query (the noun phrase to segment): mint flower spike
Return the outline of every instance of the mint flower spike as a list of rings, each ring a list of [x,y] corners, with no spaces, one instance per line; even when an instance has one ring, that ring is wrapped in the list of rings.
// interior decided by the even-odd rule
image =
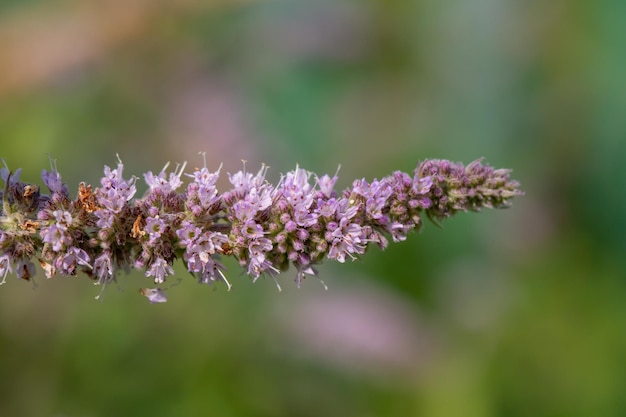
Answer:
[[[399,170],[379,180],[358,179],[340,193],[334,189],[338,176],[317,175],[298,167],[282,175],[276,186],[266,180],[268,167],[263,165],[256,174],[243,170],[228,175],[232,188],[221,193],[216,186],[222,166],[211,172],[206,166],[191,173],[184,173],[186,164],[177,165],[173,172],[167,172],[168,164],[157,175],[147,171],[143,177],[149,188],[144,196],[135,198],[137,177],[123,178],[124,165],[119,158],[115,170],[105,166],[99,189],[80,182],[76,199],[72,199],[54,163],[50,171],[42,171],[42,178],[51,194],[41,194],[38,186],[19,181],[20,169],[12,173],[6,166],[0,170],[2,207],[0,214],[0,286],[12,272],[20,279],[29,280],[35,275],[35,261],[41,265],[47,278],[78,275],[81,271],[100,286],[115,281],[118,270],[139,269],[157,284],[162,284],[174,273],[173,262],[181,258],[189,273],[203,284],[223,282],[230,291],[221,257],[234,257],[254,282],[263,275],[271,276],[280,290],[278,276],[291,267],[295,269],[295,280],[298,287],[307,275],[317,276],[315,267],[327,259],[343,262],[356,259],[375,244],[384,250],[390,242],[404,241],[410,231],[421,229],[424,216],[437,223],[462,211],[509,207],[513,198],[523,194],[507,169],[495,169],[478,160],[466,165],[445,160],[426,160],[418,164],[412,176]],[[153,303],[166,302],[165,288],[141,288],[141,293]],[[183,176],[190,181],[182,192]]]

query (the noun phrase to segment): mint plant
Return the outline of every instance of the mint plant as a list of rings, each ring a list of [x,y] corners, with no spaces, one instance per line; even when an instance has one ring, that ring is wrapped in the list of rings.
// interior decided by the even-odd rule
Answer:
[[[379,180],[356,179],[349,188],[339,192],[334,188],[338,176],[317,175],[298,167],[282,176],[275,186],[265,179],[268,167],[263,166],[254,174],[243,169],[227,176],[233,188],[220,192],[215,185],[222,170],[210,171],[206,166],[186,174],[184,164],[169,172],[165,166],[157,175],[147,171],[143,176],[149,189],[143,197],[136,198],[136,176],[124,177],[124,166],[120,159],[115,169],[105,166],[99,188],[80,182],[76,198],[71,197],[55,166],[41,173],[49,194],[42,193],[38,186],[20,181],[20,169],[13,172],[6,167],[0,169],[0,177],[4,183],[0,221],[0,275],[3,285],[9,272],[23,280],[31,280],[35,274],[35,262],[40,264],[47,278],[83,273],[102,286],[114,281],[119,270],[140,269],[158,285],[175,273],[171,265],[179,258],[200,283],[209,284],[219,281],[231,288],[220,259],[226,256],[234,257],[254,282],[262,275],[272,276],[279,287],[277,275],[293,267],[298,287],[306,275],[317,275],[315,266],[327,259],[343,262],[363,255],[372,244],[385,249],[390,241],[404,241],[409,232],[420,230],[425,218],[438,222],[459,212],[509,207],[512,198],[521,195],[519,183],[511,179],[509,170],[492,168],[478,160],[466,165],[443,160],[426,160],[418,164],[412,175],[398,171]],[[167,300],[162,288],[140,289],[152,303]],[[183,178],[189,179],[185,188]]]

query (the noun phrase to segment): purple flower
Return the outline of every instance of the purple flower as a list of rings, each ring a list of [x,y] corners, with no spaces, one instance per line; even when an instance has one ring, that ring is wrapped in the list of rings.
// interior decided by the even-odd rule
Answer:
[[[318,185],[320,193],[326,198],[330,198],[334,197],[335,192],[334,191],[334,186],[338,178],[337,174],[331,178],[329,175],[326,174],[318,178],[316,175],[317,186]]]
[[[69,275],[75,274],[77,265],[82,265],[92,269],[89,256],[84,250],[74,247],[68,249],[67,253],[60,258],[60,266],[58,269],[63,273]]]
[[[241,227],[241,232],[243,236],[247,239],[252,239],[252,240],[261,238],[264,234],[262,226],[258,224],[253,221],[246,221]]]
[[[388,199],[392,196],[394,191],[388,182],[375,180],[369,185],[364,179],[354,183],[352,192],[361,196],[365,203],[365,211],[369,218],[376,220],[381,220],[384,216],[383,212],[388,203]]]
[[[54,167],[52,171],[42,170],[41,176],[44,182],[50,191],[54,194],[68,195],[68,191],[66,185],[62,181],[61,176]]]
[[[212,173],[205,167],[199,170],[195,170],[193,174],[186,174],[186,176],[192,177],[196,183],[205,187],[214,187],[219,177],[219,174],[221,170],[222,166],[220,166],[216,171]]]
[[[101,180],[101,187],[97,195],[98,204],[114,213],[120,213],[127,202],[133,198],[136,192],[136,177],[132,177],[128,180],[124,180],[122,175],[124,167],[120,159],[117,168],[112,170],[106,165],[104,169],[105,176]]]
[[[145,276],[148,277],[154,277],[154,282],[158,284],[165,282],[165,277],[174,273],[173,269],[164,258],[156,258],[150,265],[149,269],[146,271]]]
[[[10,185],[19,182],[19,178],[21,174],[22,169],[20,168],[11,174],[10,170],[6,166],[2,168],[0,168],[0,179],[2,179],[2,181],[6,183],[8,178],[10,174],[11,175],[10,182],[9,186]]]
[[[188,176],[193,178],[195,180],[188,187],[188,200],[192,195],[198,198],[199,208],[206,209],[219,202],[219,194],[215,185],[219,176],[219,174],[221,167],[216,171],[212,173],[205,167],[200,170],[196,170],[193,174],[185,174]],[[191,202],[192,206],[195,203]]]
[[[200,235],[190,243],[187,247],[184,258],[187,262],[188,270],[193,273],[199,273],[199,283],[210,284],[215,281],[220,280],[226,283],[229,290],[231,285],[222,272],[223,266],[216,261],[213,256],[228,240],[227,236],[218,232]]]
[[[115,214],[114,216],[115,211],[103,210],[99,210],[95,212],[95,215],[98,219],[95,225],[101,229],[107,229],[112,228],[115,218]]]
[[[317,213],[321,216],[328,219],[334,216],[338,209],[338,201],[334,198],[325,201],[321,199],[318,199],[317,204]]]
[[[114,276],[112,264],[111,256],[109,252],[104,252],[94,260],[93,271],[96,277],[99,284],[105,284],[112,280]]]
[[[72,216],[70,212],[62,210],[56,210],[52,212],[52,213],[56,221],[57,226],[63,230],[66,231],[68,228],[72,223]]]
[[[30,280],[35,274],[35,266],[29,259],[20,258],[17,262],[16,269],[15,267],[16,273],[18,278],[24,280]]]
[[[151,304],[158,303],[163,303],[167,301],[167,297],[165,293],[162,289],[158,288],[142,288],[138,291],[147,298]]]
[[[160,238],[161,234],[165,232],[166,226],[165,222],[157,215],[156,217],[147,217],[146,222],[145,230],[149,236],[149,243],[153,244]]]
[[[65,247],[71,245],[72,241],[71,237],[66,233],[66,229],[65,227],[54,224],[46,228],[42,228],[41,233],[43,238],[43,242],[52,244],[52,250],[56,252],[60,251]]]
[[[422,178],[416,176],[413,181],[412,187],[411,191],[416,195],[423,195],[428,193],[431,189],[433,185],[433,179],[429,176]]]
[[[11,259],[9,255],[9,254],[4,253],[6,254],[1,255],[0,258],[0,276],[2,276],[2,281],[0,282],[0,286],[6,282],[6,275],[10,272],[12,272],[11,263]]]
[[[49,218],[48,223],[50,224],[41,228],[41,232],[42,242],[51,244],[53,252],[59,252],[72,244],[72,237],[68,231],[72,224],[72,215],[70,212],[63,210],[53,210],[50,217],[45,211],[41,211],[39,217],[42,218]]]
[[[164,167],[156,177],[151,171],[144,174],[145,181],[149,187],[149,191],[160,190],[165,194],[174,191],[182,185],[182,182],[180,178],[183,174],[186,163],[182,164],[182,166],[177,166],[175,172],[169,174],[169,180],[167,177],[165,171],[169,165],[169,163],[164,166]]]
[[[265,180],[265,176],[267,171],[269,167],[263,165],[256,175],[253,176],[251,173],[247,173],[245,170],[236,172],[235,174],[228,174],[229,180],[234,188],[234,192],[240,193],[244,193],[248,191],[253,188],[260,188],[264,184]]]
[[[232,212],[234,217],[238,220],[242,222],[247,222],[253,220],[258,210],[254,205],[249,202],[245,200],[242,200],[235,203],[232,208]]]
[[[304,199],[312,199],[313,195],[309,195],[313,187],[309,183],[308,178],[310,177],[310,173],[298,167],[293,171],[289,172],[283,176],[277,188],[287,200],[287,201],[293,205],[301,204]]]
[[[413,226],[403,224],[399,222],[394,222],[389,225],[387,230],[391,235],[394,242],[398,242],[406,240],[406,236],[407,232],[411,230]]]
[[[184,221],[181,226],[181,228],[176,231],[177,236],[179,237],[180,241],[183,246],[187,246],[191,245],[198,236],[202,233],[201,229],[195,226],[192,222],[188,221]]]
[[[342,263],[345,262],[345,256],[347,255],[354,259],[355,259],[354,254],[364,254],[365,246],[362,241],[362,233],[361,226],[355,223],[350,223],[349,218],[343,217],[340,221],[339,225],[331,234],[332,239],[331,246],[328,256],[331,259],[335,259]]]

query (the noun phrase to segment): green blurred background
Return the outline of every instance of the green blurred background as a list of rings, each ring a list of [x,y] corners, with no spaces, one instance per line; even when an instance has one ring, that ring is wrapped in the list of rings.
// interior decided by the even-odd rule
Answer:
[[[113,166],[119,153],[128,175],[159,170],[167,161],[203,165],[198,152],[205,151],[209,168],[224,164],[223,173],[240,169],[243,158],[254,171],[263,161],[271,166],[270,181],[297,164],[316,173],[334,173],[340,164],[340,189],[356,178],[379,178],[397,169],[410,172],[424,157],[469,162],[482,156],[493,166],[512,168],[527,195],[515,200],[512,209],[460,215],[437,228],[428,223],[422,232],[384,251],[372,250],[358,262],[321,266],[328,292],[313,278],[296,290],[290,272],[281,277],[283,293],[267,278],[252,284],[231,261],[227,264],[234,289],[201,287],[179,267],[182,284],[169,290],[170,302],[151,306],[136,290],[151,284],[140,274],[124,275],[106,290],[103,303],[93,300],[100,290],[83,277],[45,279],[39,270],[37,288],[12,276],[0,290],[0,416],[474,416],[626,416],[626,197],[622,164],[626,156],[626,1],[530,0],[411,1],[407,0],[173,1],[139,0],[0,1],[0,155],[12,169],[23,167],[22,179],[41,184],[39,175],[53,157],[72,191],[82,180],[97,186],[105,164]]]

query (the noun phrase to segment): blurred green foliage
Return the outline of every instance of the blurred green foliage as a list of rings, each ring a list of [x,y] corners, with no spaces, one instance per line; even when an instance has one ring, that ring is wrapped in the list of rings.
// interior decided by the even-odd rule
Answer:
[[[129,175],[158,170],[168,161],[202,165],[198,152],[207,151],[207,165],[233,173],[245,158],[251,171],[264,161],[271,166],[271,180],[297,164],[318,173],[340,171],[340,189],[354,179],[381,177],[398,168],[410,172],[421,158],[443,158],[468,162],[481,156],[496,167],[511,167],[526,193],[509,210],[460,215],[437,228],[431,224],[405,242],[368,253],[359,262],[321,267],[329,292],[312,279],[296,290],[289,272],[281,277],[283,292],[276,291],[270,278],[251,284],[234,263],[228,263],[232,292],[199,286],[179,267],[180,285],[169,289],[170,302],[151,306],[136,290],[151,284],[138,274],[120,275],[119,285],[106,288],[103,303],[93,300],[100,290],[83,277],[47,280],[39,273],[36,288],[12,278],[0,290],[0,416],[109,416],[118,415],[321,416],[621,416],[626,414],[626,302],[626,233],[623,161],[626,155],[625,25],[626,3],[617,1],[498,1],[440,2],[397,0],[207,2],[69,2],[12,2],[0,8],[0,141],[0,155],[11,169],[23,167],[23,179],[40,184],[39,174],[52,157],[72,190],[83,180],[96,186],[104,164],[113,165],[119,152]],[[133,19],[120,21],[120,9]],[[35,54],[34,44],[49,55]]]

